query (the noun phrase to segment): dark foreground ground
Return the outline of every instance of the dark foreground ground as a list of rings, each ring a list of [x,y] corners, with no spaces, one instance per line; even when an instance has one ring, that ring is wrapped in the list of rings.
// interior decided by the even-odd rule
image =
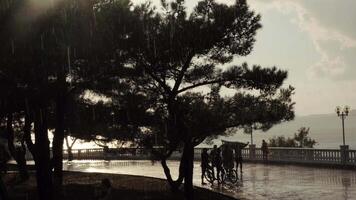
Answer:
[[[58,199],[69,200],[94,200],[96,191],[100,188],[101,179],[108,178],[112,184],[112,193],[108,199],[123,200],[180,200],[184,198],[182,193],[172,193],[164,180],[159,179],[136,176],[112,174],[92,173],[70,172],[65,172],[64,177],[64,188],[62,196],[55,195]],[[31,200],[36,199],[36,181],[33,175],[29,180],[23,183],[17,183],[16,174],[9,174],[4,177],[5,184],[7,185],[10,199],[18,200],[22,199]],[[200,200],[232,200],[232,198],[201,188],[195,188],[195,199]]]

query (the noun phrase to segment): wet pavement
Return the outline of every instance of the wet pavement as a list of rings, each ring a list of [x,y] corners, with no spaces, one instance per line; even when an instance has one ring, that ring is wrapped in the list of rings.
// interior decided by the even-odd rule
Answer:
[[[210,189],[241,199],[255,200],[276,199],[305,200],[307,199],[314,200],[318,199],[323,200],[356,200],[356,171],[348,170],[309,167],[286,165],[244,164],[242,177],[236,185],[225,185],[221,186],[209,184],[202,186],[200,176],[201,172],[200,167],[197,161],[194,167],[194,185]],[[152,164],[152,161],[74,161],[69,164],[64,162],[64,169],[72,171],[113,173],[122,174],[136,175],[160,178],[165,178],[162,167],[159,163]],[[169,163],[173,177],[177,177],[179,163],[176,161],[170,161]]]

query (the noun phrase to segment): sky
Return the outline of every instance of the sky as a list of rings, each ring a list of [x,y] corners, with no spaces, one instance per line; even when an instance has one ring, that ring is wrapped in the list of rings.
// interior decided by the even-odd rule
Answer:
[[[288,70],[288,78],[284,86],[291,85],[297,89],[293,99],[296,103],[295,110],[296,115],[303,116],[303,115],[333,113],[336,106],[342,106],[347,105],[356,109],[356,0],[247,0],[252,10],[261,15],[262,19],[261,21],[263,28],[259,30],[256,39],[256,43],[253,52],[246,57],[240,57],[235,59],[233,64],[238,64],[246,61],[249,65],[257,64],[266,67],[270,67],[275,66],[282,69]],[[186,0],[186,6],[190,11],[196,4],[197,0]],[[235,0],[215,0],[218,2],[232,4]],[[154,3],[158,5],[159,0],[153,0]],[[141,2],[144,0],[137,0],[133,2]]]
[[[263,28],[259,31],[255,48],[253,52],[246,58],[239,58],[253,64],[259,64],[263,66],[276,66],[289,71],[289,77],[286,83],[296,87],[296,93],[294,97],[296,104],[296,115],[302,115],[332,113],[337,105],[348,105],[356,109],[356,0],[249,0],[248,2],[253,10],[262,15],[262,21]]]

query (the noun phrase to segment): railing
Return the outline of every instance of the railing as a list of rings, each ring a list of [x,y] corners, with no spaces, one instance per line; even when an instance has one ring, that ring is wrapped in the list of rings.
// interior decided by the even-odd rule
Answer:
[[[268,160],[271,161],[292,162],[307,163],[331,163],[329,164],[336,163],[340,163],[341,161],[340,150],[320,149],[313,149],[291,148],[270,148],[269,151],[268,156]],[[248,154],[243,155],[246,159],[257,160],[263,160],[262,155],[263,154],[261,149],[257,148],[255,150],[256,154],[254,158],[250,158],[252,157]]]
[[[315,164],[343,165],[356,166],[356,150],[350,150],[328,149],[323,149],[301,148],[284,148],[270,147],[268,155],[267,160],[272,162],[287,163]],[[246,148],[242,150],[242,155],[245,160],[250,161],[263,161],[263,154],[261,148]],[[252,154],[250,152],[254,152],[254,155]]]
[[[349,155],[348,162],[353,165],[356,165],[356,150],[349,150],[348,154],[349,152]]]
[[[328,149],[317,149],[295,148],[277,148],[269,147],[268,161],[279,163],[289,163],[312,164],[342,165],[352,166],[356,166],[356,150]],[[110,149],[97,148],[93,149],[73,149],[70,154],[67,149],[63,151],[63,160],[129,160],[143,160],[152,159],[152,156],[149,150],[142,148],[124,148]],[[242,149],[242,156],[245,161],[263,161],[263,154],[261,148],[255,148],[252,146]],[[194,148],[194,156],[195,160],[200,160],[202,148]],[[181,151],[175,151],[169,159],[174,160],[179,160],[181,156]],[[28,160],[32,159],[32,155],[27,155]]]

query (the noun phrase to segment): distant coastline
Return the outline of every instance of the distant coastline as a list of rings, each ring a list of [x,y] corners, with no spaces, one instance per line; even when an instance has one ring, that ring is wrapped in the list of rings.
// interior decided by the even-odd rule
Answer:
[[[266,132],[254,131],[253,135],[254,141],[258,148],[261,145],[262,139],[268,140],[274,136],[281,136],[290,137],[294,135],[300,127],[310,127],[310,137],[314,138],[318,143],[314,148],[323,149],[339,149],[342,144],[342,131],[341,120],[334,114],[314,114],[316,115],[301,116],[297,116],[293,121],[287,122],[282,123],[275,126]],[[352,110],[348,116],[345,121],[345,132],[346,144],[349,145],[350,149],[356,149],[356,110]],[[250,135],[244,134],[241,130],[234,135],[229,137],[222,137],[222,139],[233,140],[244,142],[250,142]],[[219,140],[214,141],[219,145]]]

